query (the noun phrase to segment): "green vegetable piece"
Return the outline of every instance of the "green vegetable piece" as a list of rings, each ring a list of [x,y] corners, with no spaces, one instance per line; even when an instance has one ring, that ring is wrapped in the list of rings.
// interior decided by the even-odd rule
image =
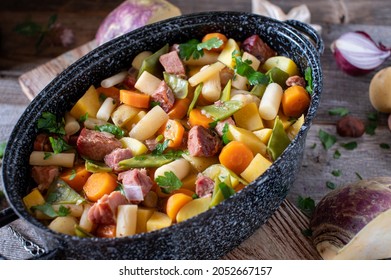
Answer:
[[[81,196],[68,185],[67,183],[60,179],[55,179],[49,187],[45,198],[46,202],[50,204],[80,204],[82,203],[86,200]]]
[[[203,83],[200,83],[196,88],[194,92],[194,94],[191,104],[189,106],[187,113],[187,115],[189,115],[191,110],[193,109],[201,93],[202,89]]]
[[[78,225],[75,225],[75,232],[76,236],[83,238],[87,238],[94,237],[91,233],[88,232],[83,228]]]
[[[142,155],[136,156],[132,158],[124,160],[119,162],[119,166],[124,170],[132,168],[140,168],[159,167],[170,162],[171,162],[177,158],[179,158],[179,155],[167,154],[156,155],[150,154],[145,154],[147,155]]]
[[[62,138],[61,137],[57,138],[49,137],[49,140],[54,153],[57,154],[62,152],[65,151],[72,149],[72,146],[68,145],[66,141]]]
[[[260,98],[262,98],[267,86],[266,84],[258,84],[260,85],[256,85],[251,89],[250,94],[252,94]]]
[[[56,115],[53,114],[49,112],[43,112],[41,117],[38,120],[38,121],[37,125],[39,130],[44,131],[50,133],[54,133],[62,135],[65,135],[65,130],[64,128],[65,122],[63,118],[58,123]]]
[[[337,108],[333,108],[328,111],[329,115],[334,115],[341,116],[341,117],[345,116],[349,114],[349,110],[347,108],[339,107],[335,107]]]
[[[177,176],[171,171],[166,171],[164,174],[164,176],[158,176],[155,180],[158,185],[159,185],[163,192],[168,194],[175,190],[180,189],[183,184]]]
[[[327,150],[333,146],[336,142],[337,140],[335,136],[328,133],[321,129],[320,128],[318,136],[322,143],[323,147]]]
[[[5,154],[5,150],[7,143],[8,142],[3,142],[1,143],[0,144],[0,159],[3,158],[4,154]]]
[[[163,68],[160,63],[159,60],[160,56],[167,53],[169,50],[169,45],[167,44],[160,49],[154,53],[150,56],[144,59],[138,73],[138,77],[136,78],[139,78],[141,74],[145,71],[146,71],[155,76],[160,78],[162,76],[161,73],[163,72]]]
[[[305,70],[305,74],[304,77],[307,83],[306,89],[309,94],[312,94],[313,92],[313,84],[312,71],[311,67],[307,67]]]
[[[310,197],[302,198],[304,197],[300,196],[298,198],[298,206],[301,211],[308,216],[311,217],[315,209],[315,201]]]
[[[353,142],[343,143],[342,142],[341,146],[348,150],[352,150],[356,149],[358,145],[356,141],[351,141]]]
[[[236,63],[234,69],[236,73],[248,79],[250,85],[254,85],[263,84],[267,85],[270,81],[269,76],[257,71],[252,68],[248,60],[242,61],[242,57],[237,55],[239,51],[234,51],[232,54],[233,60],[234,58]]]
[[[215,180],[215,184],[214,189],[212,194],[212,198],[209,207],[211,208],[217,205],[224,200],[224,196],[220,188],[219,189],[219,184],[221,183],[219,179],[217,177]]]
[[[200,41],[196,39],[192,39],[185,43],[179,45],[179,54],[181,58],[185,60],[189,60],[190,58],[197,59],[198,59],[204,55],[204,53],[203,49],[211,50],[212,48],[216,48],[220,47],[223,43],[222,39],[216,38],[212,38],[204,42],[200,42]]]
[[[51,204],[47,203],[41,204],[43,205],[38,205],[31,207],[31,209],[33,212],[37,210],[41,211],[43,213],[47,216],[51,218],[54,218],[58,216],[57,212],[54,209]]]
[[[270,82],[273,82],[279,84],[283,89],[287,88],[286,81],[289,77],[289,74],[277,67],[273,67],[273,68],[269,70],[266,74],[267,75],[270,77]]]
[[[220,100],[224,102],[229,101],[231,98],[231,94],[232,80],[230,79],[224,88],[221,95]]]
[[[95,130],[102,132],[107,132],[112,134],[118,139],[122,138],[125,134],[125,132],[120,128],[115,125],[109,123],[107,124],[102,125],[98,126],[95,126]]]
[[[223,193],[224,199],[228,199],[230,197],[235,194],[235,192],[233,188],[222,182],[217,186],[220,188],[222,195]]]
[[[111,172],[112,170],[113,169],[104,164],[100,162],[96,162],[91,160],[85,160],[85,166],[86,170],[93,173],[102,172]]]
[[[290,143],[290,140],[284,129],[283,125],[281,121],[277,115],[274,125],[267,147],[267,151],[271,156],[274,162],[282,153]]]
[[[181,99],[187,97],[188,93],[188,81],[177,76],[178,75],[170,74],[165,72],[163,73],[164,79],[167,84],[172,90],[176,98]]]
[[[231,116],[243,107],[243,103],[241,101],[235,100],[228,100],[230,101],[221,102],[217,102],[211,105],[209,105],[201,107],[201,111],[202,109],[206,114],[211,116],[214,120],[223,120]]]

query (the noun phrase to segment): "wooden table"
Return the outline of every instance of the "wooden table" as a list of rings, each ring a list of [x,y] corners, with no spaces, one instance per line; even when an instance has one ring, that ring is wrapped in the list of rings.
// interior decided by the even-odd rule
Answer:
[[[373,112],[368,96],[368,85],[375,71],[360,77],[349,76],[338,69],[329,48],[331,42],[345,32],[353,30],[364,30],[386,45],[391,47],[391,8],[388,0],[375,0],[371,1],[357,0],[324,0],[314,1],[278,0],[273,2],[287,12],[293,7],[305,3],[311,11],[313,23],[320,24],[323,28],[322,35],[326,48],[321,60],[324,73],[324,89],[318,114],[308,135],[303,164],[299,175],[286,200],[268,222],[237,248],[227,255],[225,259],[320,259],[319,255],[313,247],[309,238],[301,233],[308,227],[308,219],[296,206],[298,197],[312,197],[317,203],[330,189],[326,187],[326,182],[330,181],[340,186],[345,182],[356,181],[359,175],[365,178],[390,174],[391,152],[378,147],[380,143],[391,144],[390,132],[386,125],[386,115],[380,113],[375,136],[366,135],[356,140],[359,147],[352,151],[344,150],[339,144],[353,140],[339,137],[337,143],[328,151],[323,148],[318,137],[320,128],[336,136],[335,124],[339,117],[329,115],[328,110],[337,107],[345,107],[354,115],[369,123],[367,115]],[[28,73],[44,63],[50,63],[65,52],[88,43],[92,40],[99,25],[106,15],[123,1],[121,0],[106,1],[102,0],[66,0],[53,2],[49,0],[34,1],[28,0],[2,1],[0,7],[0,143],[7,140],[17,120],[31,100],[25,94],[27,90],[21,88],[23,74]],[[33,39],[21,36],[12,30],[17,24],[29,19],[44,25],[52,14],[58,14],[58,21],[74,30],[76,42],[73,46],[67,49],[59,47],[45,48],[38,53],[35,52]],[[184,1],[170,0],[181,9],[183,14],[202,11],[222,10],[251,11],[251,0]],[[342,155],[338,161],[332,157],[336,149],[340,150]],[[341,170],[342,176],[336,177],[330,173],[334,170]],[[381,66],[390,66],[391,60]]]

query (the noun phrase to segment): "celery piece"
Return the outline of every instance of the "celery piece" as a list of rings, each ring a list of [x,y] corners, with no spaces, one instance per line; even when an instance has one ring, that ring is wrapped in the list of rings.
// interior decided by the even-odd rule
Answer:
[[[222,94],[220,98],[220,100],[224,102],[230,100],[231,98],[231,91],[232,83],[232,79],[230,79],[224,88],[222,92]]]
[[[188,81],[177,76],[178,75],[170,74],[166,72],[163,73],[164,79],[166,83],[172,90],[176,98],[181,99],[187,97],[188,91]]]
[[[266,76],[267,74],[270,78],[270,81],[279,84],[283,89],[287,88],[286,81],[289,77],[289,74],[277,67],[274,67],[267,71]]]
[[[267,149],[268,152],[271,156],[274,162],[282,153],[290,143],[290,139],[285,131],[282,123],[278,116],[277,116],[275,120],[273,129],[272,133],[268,142]]]
[[[203,83],[200,83],[196,88],[194,92],[194,95],[191,103],[188,109],[187,114],[188,116],[190,113],[190,112],[194,107],[201,93],[203,85]]]
[[[102,172],[111,172],[112,170],[113,169],[104,164],[100,162],[90,161],[92,160],[86,160],[85,162],[85,166],[86,170],[93,173]]]
[[[141,67],[139,70],[137,79],[139,78],[144,71],[146,71],[153,75],[157,77],[161,77],[163,75],[161,75],[163,71],[162,67],[159,61],[160,56],[168,52],[169,50],[169,45],[167,44],[160,49],[148,57],[143,60]]]
[[[201,107],[201,109],[206,115],[210,116],[215,120],[223,120],[231,116],[243,107],[243,102],[236,100],[228,100],[230,101],[221,102],[217,102],[211,105],[209,105]]]
[[[56,179],[56,180],[52,182],[48,189],[45,199],[47,203],[54,204],[78,204],[82,203],[86,200],[81,196],[68,185],[67,183],[60,179]]]

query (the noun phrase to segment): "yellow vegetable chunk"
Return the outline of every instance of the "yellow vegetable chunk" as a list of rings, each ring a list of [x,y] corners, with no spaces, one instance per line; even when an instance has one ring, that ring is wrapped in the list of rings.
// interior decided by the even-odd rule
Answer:
[[[132,118],[131,119],[130,121],[126,122],[125,127],[129,132],[141,119],[145,116],[147,112],[142,110],[143,111],[141,111],[136,115]]]
[[[161,82],[161,80],[153,75],[146,71],[144,71],[137,80],[137,81],[134,86],[139,91],[149,95],[152,95],[156,90],[159,86]]]
[[[202,197],[191,201],[182,207],[178,212],[176,216],[176,220],[177,222],[181,222],[197,215],[208,210],[211,202],[211,196],[205,196],[207,197]]]
[[[285,130],[287,130],[292,124],[292,119],[288,117],[280,110],[277,115],[279,119],[282,123]],[[263,120],[263,123],[266,128],[271,128],[271,130],[274,126],[275,120],[277,118],[275,118],[271,120]]]
[[[79,119],[87,113],[89,117],[96,118],[96,115],[101,105],[99,99],[99,93],[98,93],[93,85],[92,84],[83,96],[82,96],[72,108],[70,112],[70,113],[74,118]]]
[[[137,216],[137,212],[138,206],[134,204],[129,204],[125,205],[118,205],[117,216],[116,233],[116,237],[121,237],[133,235],[136,233]]]
[[[219,163],[218,157],[217,156],[211,157],[200,157],[190,156],[189,154],[183,153],[182,156],[184,158],[190,163],[193,168],[195,168],[198,172],[202,172],[203,171],[210,166],[214,164]]]
[[[263,123],[259,113],[258,107],[257,107],[256,103],[253,102],[248,104],[242,108],[233,115],[235,122],[237,126],[251,131],[258,130],[264,128]]]
[[[148,232],[161,229],[166,227],[171,226],[172,222],[171,218],[166,214],[161,212],[156,211],[153,214],[148,220],[146,224],[147,232]]]
[[[127,123],[131,121],[141,110],[137,108],[130,106],[131,105],[121,104],[111,115],[112,120],[115,125],[122,128],[123,127],[127,126]]]
[[[287,134],[291,141],[292,140],[295,138],[299,131],[301,127],[304,123],[304,113],[299,119],[290,126],[287,130]]]
[[[25,206],[30,213],[31,211],[31,207],[44,204],[45,203],[45,199],[37,188],[34,188],[29,194],[22,198]]]
[[[224,48],[218,57],[218,61],[222,62],[224,64],[232,69],[233,69],[236,64],[235,61],[232,57],[233,52],[235,51],[239,51],[239,47],[237,43],[234,39],[230,38],[227,42]]]
[[[287,57],[281,56],[273,56],[275,57],[271,57],[265,61],[265,62],[262,66],[263,70],[266,72],[273,68],[273,67],[277,67],[288,74],[290,76],[298,75],[299,73],[298,67],[294,61]]]
[[[66,216],[64,217],[57,217],[50,223],[48,227],[52,230],[61,233],[71,235],[76,235],[75,232],[75,227],[77,224],[77,219],[71,216]]]
[[[132,155],[135,156],[143,154],[145,154],[148,150],[147,146],[140,141],[134,138],[128,137],[124,137],[120,139],[120,141],[124,148],[130,149],[132,151]]]
[[[155,211],[154,209],[150,208],[143,208],[139,207],[137,211],[137,218],[136,233],[140,233],[147,232],[147,222],[151,216],[152,216]]]
[[[228,139],[232,141],[233,140],[239,141],[245,143],[252,151],[255,156],[258,153],[265,155],[266,153],[266,146],[254,133],[250,131],[233,125],[229,125],[229,128],[227,134]]]
[[[272,128],[264,128],[253,132],[266,146],[268,142],[272,133]]]
[[[249,182],[253,181],[263,174],[271,165],[273,163],[271,162],[263,156],[261,154],[257,154],[253,159],[246,169],[240,174],[242,178]]]

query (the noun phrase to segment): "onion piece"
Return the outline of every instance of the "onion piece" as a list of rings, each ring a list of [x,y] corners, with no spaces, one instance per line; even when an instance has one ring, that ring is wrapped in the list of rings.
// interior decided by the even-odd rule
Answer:
[[[360,75],[365,74],[373,70],[382,64],[385,60],[389,58],[391,54],[391,49],[386,47],[380,43],[376,44],[372,38],[366,33],[362,31],[357,31],[353,32],[348,32],[344,34],[332,43],[331,48],[337,63],[342,70],[351,75]]]

